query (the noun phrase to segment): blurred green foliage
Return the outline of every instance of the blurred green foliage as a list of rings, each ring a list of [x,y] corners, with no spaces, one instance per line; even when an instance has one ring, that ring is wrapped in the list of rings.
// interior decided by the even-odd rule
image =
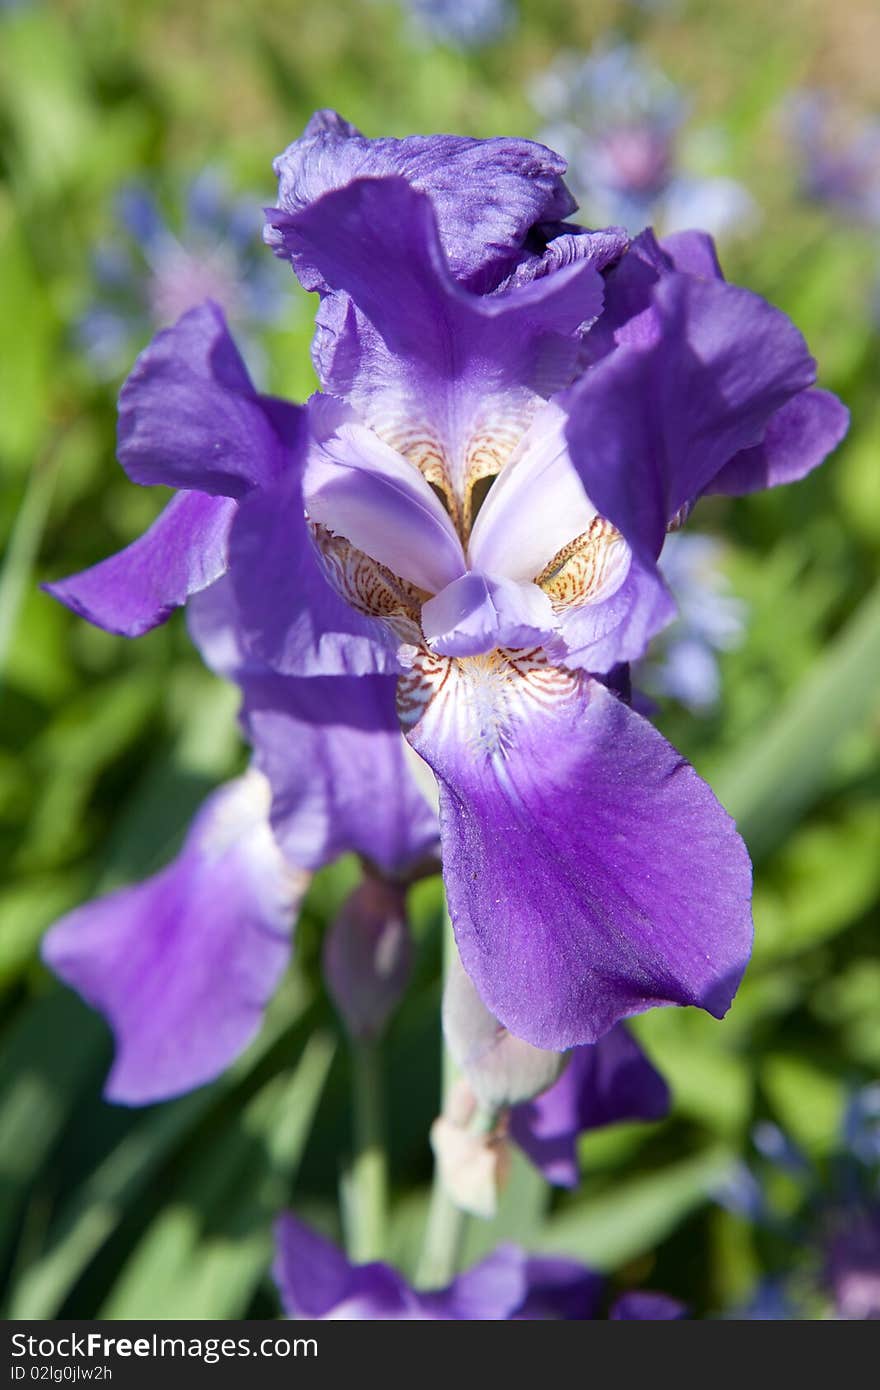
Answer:
[[[270,162],[319,106],[333,105],[372,135],[448,129],[480,135],[536,131],[526,83],[562,48],[584,49],[611,24],[639,39],[692,97],[695,122],[724,131],[729,172],[747,183],[764,212],[759,230],[725,250],[727,272],[790,312],[819,356],[821,379],[852,407],[851,438],[823,470],[779,494],[703,504],[697,523],[728,538],[731,585],[749,604],[748,640],[723,658],[723,700],[707,719],[664,708],[659,722],[736,814],[756,859],[756,955],[739,998],[723,1025],[690,1011],[658,1011],[637,1021],[639,1035],[672,1084],[676,1105],[668,1122],[592,1135],[582,1144],[586,1178],[578,1194],[551,1195],[518,1165],[496,1222],[471,1227],[474,1254],[504,1235],[592,1260],[624,1281],[661,1285],[706,1315],[743,1296],[763,1268],[753,1232],[711,1202],[712,1187],[758,1117],[772,1117],[818,1156],[831,1147],[847,1088],[880,1072],[880,967],[876,936],[880,878],[880,587],[880,398],[877,391],[876,240],[800,203],[777,112],[788,89],[807,79],[837,83],[853,101],[870,90],[864,51],[872,5],[848,0],[828,14],[804,0],[769,7],[753,0],[650,6],[523,0],[512,31],[493,48],[469,53],[423,43],[391,0],[172,3],[168,0],[61,0],[0,8],[0,795],[0,1243],[5,1313],[15,1316],[273,1316],[278,1309],[266,1275],[271,1215],[286,1202],[333,1231],[337,1182],[349,1141],[347,1062],[317,972],[320,932],[354,872],[345,862],[319,877],[300,925],[297,961],[258,1041],[225,1079],[168,1105],[131,1113],[100,1101],[111,1045],[103,1024],[50,978],[37,959],[39,937],[54,918],[89,895],[153,871],[172,854],[191,813],[207,790],[242,764],[233,696],[199,666],[180,617],[135,644],[94,631],[40,593],[37,583],[92,563],[137,536],[163,499],[130,486],[114,461],[114,392],[131,364],[120,360],[116,382],[98,381],[73,343],[71,325],[93,295],[92,246],[113,232],[112,195],[131,176],[149,178],[171,201],[196,171],[219,162],[256,200],[273,200]],[[438,1070],[439,886],[435,880],[413,891],[418,975],[389,1037],[395,1255],[411,1267],[424,1211]],[[289,313],[263,336],[271,389],[301,398],[311,389],[309,300],[290,283]]]

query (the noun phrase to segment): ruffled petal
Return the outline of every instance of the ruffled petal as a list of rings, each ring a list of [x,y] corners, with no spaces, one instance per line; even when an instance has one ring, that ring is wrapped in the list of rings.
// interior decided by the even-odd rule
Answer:
[[[258,1029],[265,1006],[289,961],[290,932],[308,876],[284,861],[268,825],[269,787],[258,773],[250,773],[213,793],[197,815],[178,858],[153,878],[84,905],[60,920],[46,936],[42,953],[48,966],[106,1017],[115,1035],[116,1055],[105,1093],[112,1101],[142,1105],[181,1093],[214,1078],[242,1051]]]
[[[750,865],[744,845],[708,787],[652,727],[596,682],[512,653],[460,662],[422,661],[401,685],[397,702],[412,745],[432,768],[440,783],[444,876],[461,959],[489,1009],[511,1032],[537,1046],[559,1051],[598,1039],[620,1019],[659,1004],[697,1004],[719,1017],[726,1011],[742,975],[751,948]]]
[[[279,207],[268,211],[267,240],[278,255],[290,260],[307,289],[323,288],[322,274],[291,228],[291,218],[332,189],[340,188],[357,178],[396,175],[404,178],[417,190],[431,196],[444,253],[456,278],[482,290],[492,287],[517,256],[534,224],[559,220],[571,213],[577,205],[562,180],[566,161],[546,147],[527,140],[498,138],[484,140],[448,135],[414,136],[403,139],[368,139],[333,110],[315,112],[302,135],[274,162],[279,181]],[[378,230],[393,232],[391,224]]]
[[[565,393],[564,404],[570,415],[567,435],[572,458],[598,511],[618,528],[637,555],[649,566],[659,555],[668,524],[682,506],[709,489],[725,464],[738,452],[759,443],[773,415],[813,381],[816,369],[801,335],[784,315],[750,292],[720,282],[672,272],[655,284],[650,307],[620,335],[620,344]]]
[[[577,1137],[582,1133],[621,1121],[661,1119],[668,1112],[669,1096],[667,1085],[624,1026],[619,1024],[595,1044],[575,1048],[559,1080],[543,1094],[511,1109],[509,1121],[510,1135],[550,1183],[572,1188],[578,1183]]]
[[[156,484],[238,498],[255,486],[268,484],[287,467],[291,451],[295,453],[304,443],[304,422],[297,407],[260,398],[254,390],[219,307],[209,302],[185,313],[174,326],[160,333],[139,357],[119,396],[118,457],[132,481],[147,485]]]
[[[430,199],[398,178],[362,179],[325,195],[292,218],[290,226],[332,290],[349,295],[357,311],[338,304],[324,322],[320,361],[332,370],[324,389],[347,400],[365,422],[463,506],[474,479],[497,473],[540,402],[571,379],[579,348],[578,329],[598,316],[602,301],[602,278],[588,259],[575,262],[544,277],[496,295],[473,295],[456,283],[445,260]]]
[[[128,637],[137,637],[164,622],[177,607],[214,582],[226,570],[228,538],[237,503],[225,497],[212,497],[200,492],[181,492],[170,502],[146,533],[119,553],[78,574],[43,586],[50,594],[89,621],[107,631]]]
[[[800,394],[772,417],[760,444],[736,454],[718,473],[708,488],[707,492],[737,495],[800,480],[821,463],[845,436],[849,423],[849,412],[832,393],[819,389],[811,389]]]

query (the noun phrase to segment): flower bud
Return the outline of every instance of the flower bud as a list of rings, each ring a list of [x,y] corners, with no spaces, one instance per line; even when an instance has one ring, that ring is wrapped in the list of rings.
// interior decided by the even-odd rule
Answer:
[[[468,1081],[480,1105],[490,1113],[530,1099],[548,1089],[558,1078],[566,1062],[566,1055],[539,1049],[513,1035],[497,1021],[485,1006],[456,954],[448,975],[443,1000],[443,1029],[447,1045],[454,1060]]]
[[[327,988],[351,1036],[358,1039],[376,1038],[380,1035],[404,992],[411,971],[412,949],[406,913],[406,889],[379,878],[367,876],[349,896],[324,938],[323,969]]]

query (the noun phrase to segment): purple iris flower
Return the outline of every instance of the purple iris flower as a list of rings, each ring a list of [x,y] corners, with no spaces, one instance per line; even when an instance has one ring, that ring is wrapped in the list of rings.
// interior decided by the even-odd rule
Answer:
[[[639,659],[675,608],[657,567],[667,530],[706,492],[740,493],[802,477],[838,443],[847,415],[833,395],[812,389],[816,367],[798,330],[759,297],[724,282],[708,237],[683,233],[660,244],[647,232],[631,244],[621,230],[590,232],[562,221],[574,209],[558,155],[528,141],[442,136],[370,141],[333,113],[320,113],[277,162],[280,206],[269,213],[268,240],[320,299],[313,356],[323,388],[302,411],[256,394],[216,306],[191,311],[142,355],[120,398],[120,459],[133,481],[181,490],[147,535],[120,555],[50,588],[63,601],[110,631],[137,634],[224,574],[246,669],[259,668],[245,706],[252,737],[277,726],[275,675],[287,676],[307,711],[289,716],[299,741],[377,720],[391,737],[395,688],[400,727],[439,783],[444,878],[461,959],[490,1011],[514,1035],[556,1052],[596,1041],[620,1019],[659,1004],[696,1004],[723,1015],[750,954],[750,865],[743,843],[709,789],[657,732],[608,688],[621,664]],[[303,766],[279,740],[260,762],[273,788],[272,822],[282,851],[304,864],[285,812],[302,797],[290,768]]]
[[[688,109],[680,90],[638,48],[626,42],[605,41],[584,58],[572,53],[561,54],[532,84],[532,101],[546,123],[540,137],[567,157],[570,183],[590,219],[620,223],[634,233],[651,224],[669,232],[696,226],[719,236],[754,224],[756,209],[748,190],[731,178],[690,175],[682,169],[681,146]]]
[[[99,245],[92,260],[97,295],[76,323],[76,337],[96,372],[111,379],[157,329],[170,325],[189,309],[210,298],[219,304],[245,340],[250,360],[260,357],[254,337],[257,328],[277,322],[289,301],[280,278],[261,253],[258,219],[252,200],[234,194],[222,172],[209,168],[193,179],[184,191],[184,213],[179,230],[175,232],[151,189],[141,182],[123,186],[115,199],[119,233]]]
[[[277,1222],[274,1275],[286,1315],[297,1319],[386,1320],[592,1320],[599,1317],[604,1282],[601,1276],[573,1260],[549,1256],[530,1256],[514,1245],[505,1245],[453,1281],[446,1289],[427,1292],[415,1291],[396,1270],[381,1262],[353,1267],[339,1249],[288,1212]],[[632,1293],[621,1296],[609,1317],[645,1320],[663,1320],[685,1316],[682,1305],[662,1294]]]

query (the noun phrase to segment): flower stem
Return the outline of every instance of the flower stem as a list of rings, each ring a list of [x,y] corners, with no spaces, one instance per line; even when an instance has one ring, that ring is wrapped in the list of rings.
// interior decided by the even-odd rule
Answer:
[[[354,1039],[351,1047],[353,1094],[355,1151],[347,1183],[347,1218],[349,1255],[354,1263],[364,1263],[383,1258],[385,1254],[388,1200],[388,1173],[385,1137],[385,1111],[381,1051],[379,1040]]]
[[[433,1186],[422,1251],[415,1282],[421,1287],[436,1288],[447,1285],[458,1271],[469,1218],[467,1214],[456,1206],[447,1194],[440,1180],[439,1167],[435,1162]],[[449,915],[445,908],[443,930],[443,981],[444,987],[457,948]],[[442,1054],[442,1100],[444,1107],[455,1080],[455,1065],[444,1043]]]

